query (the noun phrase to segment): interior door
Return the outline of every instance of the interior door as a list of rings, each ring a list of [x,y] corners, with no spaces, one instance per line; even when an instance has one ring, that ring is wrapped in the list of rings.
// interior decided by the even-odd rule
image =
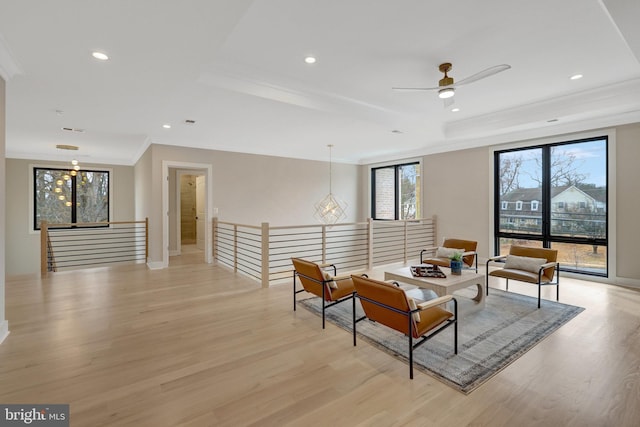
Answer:
[[[206,222],[205,213],[206,187],[206,180],[204,175],[200,175],[196,177],[196,247],[201,250],[205,250],[205,220]]]

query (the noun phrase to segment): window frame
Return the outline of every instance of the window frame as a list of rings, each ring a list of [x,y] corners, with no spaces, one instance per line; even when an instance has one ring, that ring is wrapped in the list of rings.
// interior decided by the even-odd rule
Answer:
[[[419,177],[420,182],[416,181],[416,216],[415,220],[421,219],[423,208],[422,186],[423,166],[421,159],[409,159],[399,162],[394,162],[372,165],[369,166],[370,208],[370,217],[375,220],[400,220],[400,196],[399,187],[400,183],[398,177],[400,168],[407,166],[418,165],[419,171]],[[394,173],[394,219],[382,218],[376,218],[376,195],[375,172],[381,169],[388,169],[393,167]]]
[[[493,150],[493,231],[492,235],[494,255],[499,255],[500,247],[500,239],[518,239],[541,242],[543,247],[552,247],[552,243],[571,243],[581,245],[594,245],[606,247],[605,272],[597,272],[576,268],[569,268],[561,263],[561,271],[599,277],[609,277],[615,273],[615,267],[611,262],[611,257],[615,250],[615,231],[611,222],[612,215],[615,210],[615,181],[610,177],[611,166],[612,147],[615,143],[615,137],[606,132],[601,133],[597,132],[590,136],[568,140],[552,141],[530,145],[520,144],[511,148]],[[542,175],[548,183],[550,175],[550,159],[552,147],[592,142],[594,141],[604,141],[606,190],[605,195],[606,202],[605,219],[605,226],[606,234],[604,238],[582,238],[554,235],[551,230],[551,220],[552,210],[550,188],[543,188],[542,195],[542,226],[540,235],[500,231],[500,217],[499,170],[499,160],[502,153],[540,149],[542,150],[543,166]],[[567,204],[563,202],[557,202],[557,209],[565,209]]]
[[[39,234],[41,230],[40,226],[36,222],[37,215],[36,190],[35,186],[36,182],[35,176],[37,170],[71,171],[66,165],[32,164],[29,167],[29,190],[30,194],[29,201],[29,215],[28,230],[29,234]],[[79,172],[95,172],[108,174],[108,181],[107,222],[111,221],[113,217],[113,200],[114,196],[113,189],[113,182],[114,172],[112,168],[98,168],[90,166],[84,167]],[[69,227],[59,227],[52,223],[48,228],[67,229],[77,229],[73,226]],[[85,228],[99,228],[110,227],[109,223],[104,225],[97,225],[90,227],[82,227]]]

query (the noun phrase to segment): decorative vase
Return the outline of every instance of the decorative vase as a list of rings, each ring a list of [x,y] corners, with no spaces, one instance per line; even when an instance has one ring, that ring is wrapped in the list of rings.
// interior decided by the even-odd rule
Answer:
[[[451,260],[450,262],[451,274],[456,275],[461,275],[462,267],[462,261]]]

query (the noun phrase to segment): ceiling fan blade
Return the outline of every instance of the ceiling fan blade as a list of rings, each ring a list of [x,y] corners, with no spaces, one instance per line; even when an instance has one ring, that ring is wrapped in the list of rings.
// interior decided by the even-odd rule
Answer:
[[[491,76],[500,72],[505,71],[511,68],[511,66],[506,64],[498,65],[486,69],[466,78],[459,81],[455,83],[455,86],[459,86],[477,81],[487,77]]]
[[[392,90],[401,91],[429,91],[442,89],[439,87],[428,87],[424,88],[408,87],[392,87]]]

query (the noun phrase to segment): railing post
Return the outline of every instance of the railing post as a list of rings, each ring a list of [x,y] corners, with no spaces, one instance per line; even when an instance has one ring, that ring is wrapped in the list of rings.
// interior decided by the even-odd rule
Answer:
[[[269,257],[269,239],[270,235],[269,224],[270,223],[264,222],[261,225],[261,232],[262,248],[261,252],[262,256],[261,263],[261,273],[262,287],[265,288],[269,286],[269,272],[270,268]]]
[[[404,263],[408,262],[407,261],[408,253],[408,220],[404,220]]]
[[[149,263],[149,222],[148,217],[145,217],[145,263]]]
[[[41,276],[46,277],[48,273],[48,252],[47,250],[48,246],[47,242],[48,236],[48,228],[47,221],[41,221],[40,229],[41,237]]]
[[[217,249],[218,227],[218,219],[217,217],[213,217],[212,222],[212,257],[215,261],[217,258]]]
[[[368,268],[369,270],[373,268],[373,244],[374,234],[373,232],[374,222],[372,218],[368,218]]]
[[[432,246],[436,246],[438,245],[437,226],[436,220],[436,216],[435,213],[432,217],[432,223],[433,237],[434,245]]]
[[[326,257],[326,249],[327,244],[326,237],[326,230],[327,226],[323,224],[322,227],[322,263],[326,263],[327,262]]]
[[[234,226],[234,231],[233,252],[234,272],[237,272],[238,268],[238,235],[237,237],[238,228],[237,224],[235,225]]]

